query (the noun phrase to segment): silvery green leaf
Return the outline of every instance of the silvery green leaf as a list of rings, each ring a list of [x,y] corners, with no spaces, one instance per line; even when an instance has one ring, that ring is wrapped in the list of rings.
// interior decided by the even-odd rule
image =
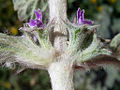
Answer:
[[[50,43],[49,32],[46,28],[46,30],[41,30],[34,32],[36,36],[37,37],[40,44],[42,48],[50,49],[52,46],[51,41]]]
[[[98,35],[94,34],[92,42],[88,47],[89,48],[87,48],[81,52],[78,53],[77,63],[78,62],[83,62],[93,58],[99,55],[111,55],[111,51],[108,50],[104,48],[102,48],[102,44],[100,42],[97,38],[97,36]]]
[[[17,37],[9,36],[4,34],[0,34],[0,43],[1,41],[0,46],[0,63],[9,62],[15,63],[16,62],[27,67],[34,68],[46,68],[50,63],[53,59],[54,53],[54,49],[52,49],[52,48],[48,50],[40,47],[34,43],[31,37],[26,34],[25,37]]]
[[[95,31],[98,26],[99,25],[88,26],[90,25],[81,25],[79,26],[75,26],[71,27],[67,30],[69,30],[69,44],[68,49],[72,51],[73,52],[78,53],[76,52],[80,52],[86,49],[87,47],[88,49],[88,46],[92,43],[94,31],[94,29]]]
[[[120,59],[120,34],[117,34],[112,40],[110,44],[110,46],[113,50],[116,55],[116,57],[119,61]]]
[[[114,50],[117,49],[117,48],[120,44],[120,34],[119,34],[115,36],[112,40],[110,44],[110,47],[114,49]]]

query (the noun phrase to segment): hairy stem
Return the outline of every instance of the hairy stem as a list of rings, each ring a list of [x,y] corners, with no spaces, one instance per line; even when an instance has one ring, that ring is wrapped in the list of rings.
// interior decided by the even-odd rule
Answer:
[[[66,7],[67,9],[66,4],[67,6],[66,1],[67,0],[49,0],[49,5],[50,15],[49,13],[50,17],[50,21],[51,20],[54,18],[61,19],[59,18],[66,19],[67,18],[66,9],[67,11]]]
[[[60,19],[66,20],[67,16],[66,11],[67,6],[66,8],[67,3],[66,5],[66,0],[49,0],[49,9],[50,13],[49,11],[50,19],[50,21],[54,20],[55,24],[54,26],[52,38],[53,40],[53,45],[59,53],[63,53],[66,47],[67,47],[67,42],[66,44],[67,40],[67,31],[65,26],[64,25],[62,20]]]
[[[58,53],[59,51],[59,60],[56,60],[56,62],[54,62],[49,66],[48,71],[51,79],[52,89],[55,90],[74,90],[73,83],[73,69],[71,63],[70,65],[71,61],[67,60],[68,61],[64,60],[65,59],[60,56],[62,55],[67,47],[67,30],[64,24],[63,23],[62,19],[65,20],[67,19],[66,8],[67,8],[66,4],[66,0],[49,0],[49,7],[50,13],[49,11],[50,19],[50,23],[53,19],[55,23],[54,22],[54,27],[52,31],[53,31],[51,37],[52,35],[52,38],[53,42],[52,42],[54,47],[57,51]]]
[[[50,75],[52,85],[52,89],[55,90],[74,90],[73,83],[73,70],[71,65],[70,64],[66,64],[63,62],[54,62],[56,63],[52,63],[49,68],[48,70]]]

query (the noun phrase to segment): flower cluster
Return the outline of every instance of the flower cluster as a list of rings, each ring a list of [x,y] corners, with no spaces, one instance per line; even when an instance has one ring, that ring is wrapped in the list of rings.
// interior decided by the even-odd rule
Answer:
[[[84,19],[84,15],[85,11],[84,10],[80,10],[80,8],[78,8],[77,13],[77,25],[87,24],[92,25],[94,23],[92,21]]]
[[[27,24],[34,29],[37,28],[41,28],[44,29],[44,26],[42,22],[42,13],[40,9],[36,10],[35,11],[36,19],[30,19],[30,22]],[[90,20],[88,20],[84,19],[84,15],[85,11],[84,10],[80,10],[80,8],[78,8],[77,13],[77,25],[81,25],[86,24],[92,25],[94,23]],[[34,34],[33,36],[33,40],[36,41],[37,41],[37,38]],[[24,37],[24,36],[25,35],[21,36]],[[36,28],[34,28],[34,27],[35,27]]]
[[[32,27],[44,28],[44,26],[42,22],[42,13],[40,9],[36,10],[35,9],[36,19],[31,19],[29,23],[29,26]],[[84,15],[85,11],[84,10],[80,10],[80,8],[78,8],[77,13],[77,25],[87,24],[91,25],[94,23],[90,20],[88,20],[84,19]]]
[[[29,23],[30,28],[31,27],[33,27],[37,26],[39,28],[44,28],[44,26],[42,22],[42,13],[40,9],[36,10],[35,9],[36,19],[31,19]]]

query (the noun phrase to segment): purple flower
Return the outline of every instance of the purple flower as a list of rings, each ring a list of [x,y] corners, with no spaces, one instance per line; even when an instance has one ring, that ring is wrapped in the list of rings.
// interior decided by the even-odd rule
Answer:
[[[93,23],[93,22],[89,20],[85,20],[84,17],[85,10],[84,12],[84,10],[80,10],[80,8],[78,8],[77,13],[77,25],[87,24],[92,25]]]
[[[44,28],[44,26],[42,22],[42,13],[40,9],[36,10],[35,9],[36,19],[31,19],[29,23],[29,26],[32,27],[37,26],[39,28]]]

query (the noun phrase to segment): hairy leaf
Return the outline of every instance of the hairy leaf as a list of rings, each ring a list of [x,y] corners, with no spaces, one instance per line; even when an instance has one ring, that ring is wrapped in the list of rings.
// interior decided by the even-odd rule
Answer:
[[[89,45],[90,46],[81,52],[77,54],[80,55],[78,57],[78,61],[84,62],[85,61],[95,57],[99,55],[110,55],[111,53],[109,50],[102,48],[102,46],[98,39],[97,38],[96,34],[94,34],[93,40],[91,44]]]
[[[120,46],[120,34],[119,34],[115,36],[112,40],[110,44],[111,45],[109,46],[115,50]]]
[[[27,67],[34,68],[44,68],[48,66],[52,60],[54,55],[54,51],[53,49],[49,49],[49,51],[43,48],[42,48],[34,43],[31,37],[26,34],[25,37],[16,37],[10,36],[3,34],[0,33],[0,43],[1,41],[0,46],[0,63],[9,62],[13,63],[16,62],[21,64]]]

